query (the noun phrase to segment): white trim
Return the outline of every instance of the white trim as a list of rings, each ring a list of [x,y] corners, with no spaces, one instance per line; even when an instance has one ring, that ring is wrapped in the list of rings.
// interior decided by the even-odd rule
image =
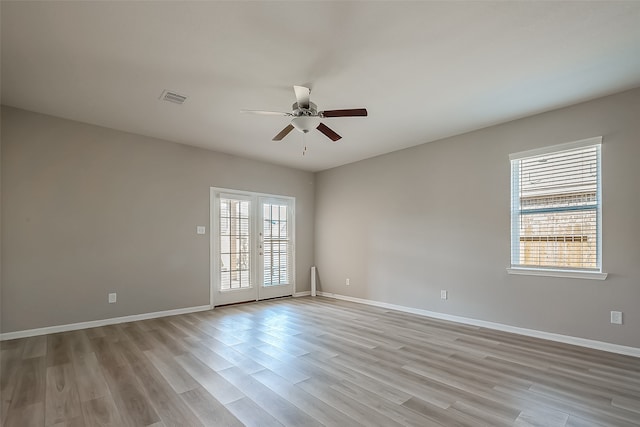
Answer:
[[[423,316],[501,331],[563,343],[630,356],[640,357],[640,348],[626,346],[582,338],[569,336],[524,328],[447,314],[370,300],[319,291],[318,295],[331,298],[395,310]]]
[[[210,202],[209,206],[210,208],[209,217],[210,221],[209,234],[210,243],[209,248],[210,251],[208,256],[210,277],[209,284],[209,294],[210,306],[214,308],[214,295],[217,290],[214,276],[217,272],[217,269],[213,261],[213,254],[217,252],[217,245],[218,225],[215,220],[214,213],[217,208],[215,195],[217,190],[213,187],[210,187]],[[215,231],[215,238],[214,235],[214,229]]]
[[[552,152],[556,152],[570,150],[594,145],[602,143],[602,136],[599,136],[571,142],[538,148],[510,154],[509,157],[510,160],[517,160],[547,154]]]
[[[565,270],[549,269],[524,268],[518,267],[508,267],[506,269],[508,274],[513,275],[545,276],[548,277],[573,278],[580,279],[605,280],[609,274],[607,273],[592,271]]]
[[[110,325],[129,322],[191,313],[210,310],[213,308],[209,305],[190,307],[154,312],[90,321],[61,325],[11,332],[0,334],[0,341],[57,333]]]
[[[601,144],[596,151],[597,161],[597,205],[596,234],[597,242],[596,249],[597,253],[596,256],[597,264],[602,274],[603,266],[603,226],[602,215],[603,211],[602,184],[602,150]],[[605,276],[602,280],[606,279],[606,274]]]
[[[217,192],[223,193],[227,192],[233,196],[238,194],[243,195],[249,198],[253,197],[253,196],[270,198],[295,200],[296,198],[295,196],[281,195],[270,193],[266,193],[251,191],[228,188],[222,187],[215,187],[213,186],[209,188]]]
[[[294,298],[298,297],[311,296],[311,292],[309,291],[302,291],[298,292],[295,292],[293,295]]]

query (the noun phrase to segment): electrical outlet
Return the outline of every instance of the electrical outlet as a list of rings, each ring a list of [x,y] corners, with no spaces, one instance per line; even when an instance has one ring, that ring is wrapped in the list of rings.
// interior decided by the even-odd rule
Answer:
[[[447,290],[441,290],[441,299],[443,300],[447,300],[448,298],[448,294]]]
[[[623,322],[622,316],[622,312],[618,311],[611,311],[610,315],[611,317],[610,321],[611,321],[612,324],[617,324],[621,325]]]
[[[346,280],[346,286],[350,286],[350,280],[348,277]]]
[[[196,229],[196,231],[198,235],[202,235],[206,234],[206,227],[204,226],[197,226]]]
[[[111,305],[111,303],[116,303],[117,301],[117,294],[115,293],[109,293],[108,296],[108,301]]]

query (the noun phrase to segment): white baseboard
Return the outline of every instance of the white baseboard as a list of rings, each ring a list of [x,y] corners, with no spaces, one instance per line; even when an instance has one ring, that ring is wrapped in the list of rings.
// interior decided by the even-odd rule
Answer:
[[[297,292],[292,296],[295,297],[300,297],[309,296],[311,295],[311,291],[299,291],[301,292]]]
[[[59,325],[33,329],[11,332],[0,334],[0,341],[63,332],[109,325],[156,318],[184,314],[208,310],[212,309],[210,305],[190,307],[155,312],[132,315],[120,317],[90,321],[63,325]]]
[[[347,296],[331,293],[318,291],[318,295],[331,298],[353,302],[410,313],[422,316],[428,317],[496,330],[507,332],[564,343],[630,356],[640,357],[640,348],[625,346],[582,338],[569,336],[524,328],[486,321],[452,315],[376,301]]]

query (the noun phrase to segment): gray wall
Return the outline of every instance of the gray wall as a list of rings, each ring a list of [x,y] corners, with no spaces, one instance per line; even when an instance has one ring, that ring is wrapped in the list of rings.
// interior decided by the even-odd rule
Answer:
[[[296,197],[297,291],[309,290],[309,270],[313,260],[314,174],[127,133],[11,108],[2,107],[2,273],[2,332],[6,332],[209,304],[209,188],[213,186],[292,196]],[[207,236],[195,235],[195,225],[207,225]],[[117,304],[107,304],[107,292],[118,292]]]
[[[640,216],[640,88],[624,93],[427,144],[318,173],[316,179],[315,259],[322,291],[532,329],[636,347],[640,347]],[[603,195],[603,267],[610,277],[605,281],[507,275],[505,268],[510,264],[510,153],[587,138],[603,135],[602,158]],[[608,320],[611,309],[624,311],[624,325],[611,325]],[[440,300],[440,289],[449,290],[449,301]],[[345,278],[350,278],[350,286],[345,285]]]

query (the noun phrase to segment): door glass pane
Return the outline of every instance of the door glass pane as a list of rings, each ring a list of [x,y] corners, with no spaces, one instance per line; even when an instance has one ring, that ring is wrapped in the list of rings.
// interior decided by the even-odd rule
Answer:
[[[264,265],[263,278],[263,285],[268,286],[289,284],[290,260],[291,258],[287,216],[288,208],[286,204],[264,203],[263,208],[264,221],[263,222],[263,261]]]
[[[251,262],[250,227],[249,223],[250,201],[230,198],[220,198],[220,221],[219,226],[220,234],[220,282],[221,290],[248,288],[251,286],[251,279],[250,268]]]

